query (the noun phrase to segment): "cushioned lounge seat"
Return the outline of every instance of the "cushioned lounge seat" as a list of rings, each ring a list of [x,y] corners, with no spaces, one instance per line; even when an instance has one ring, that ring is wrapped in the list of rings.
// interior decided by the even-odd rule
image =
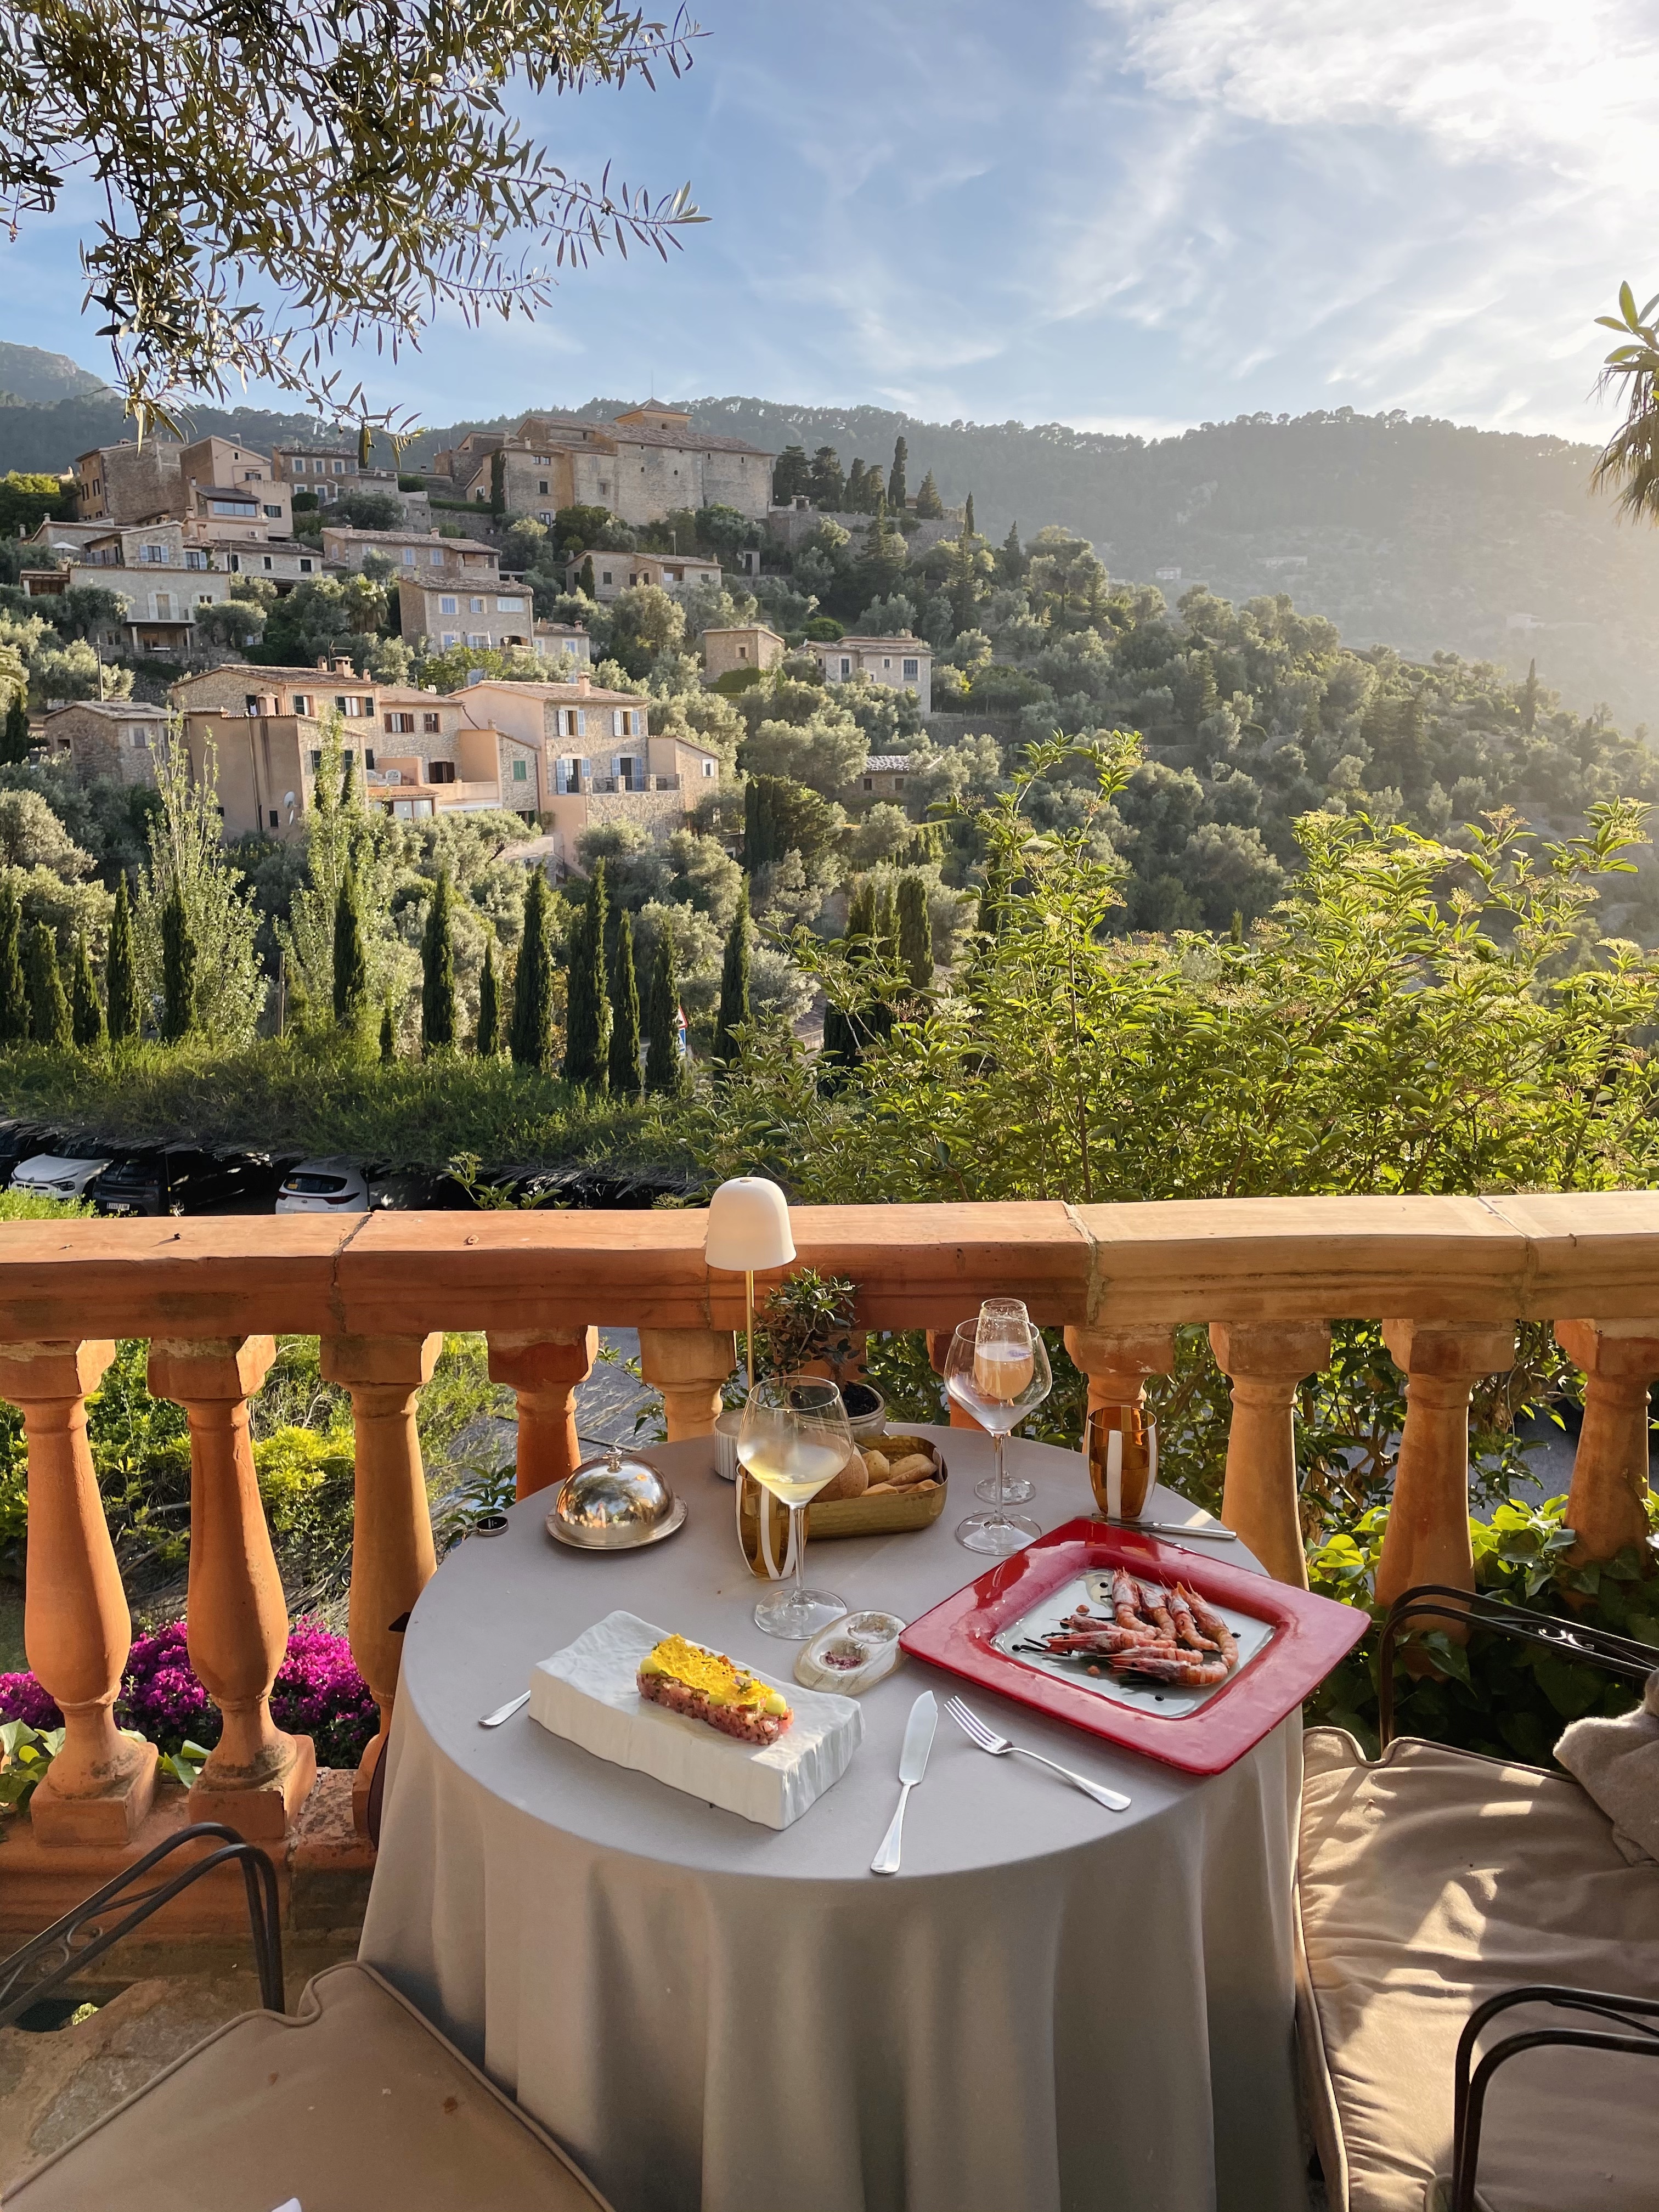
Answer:
[[[295,2197],[305,2212],[609,2212],[605,2203],[561,2149],[370,1968],[350,1962],[325,1971],[308,1984],[295,2017],[257,2011],[230,2023],[4,2194],[6,2212],[268,2212]]]
[[[1312,2116],[1334,2212],[1431,2212],[1449,2200],[1455,2050],[1469,2013],[1484,1999],[1519,1985],[1548,1983],[1659,1999],[1659,1864],[1629,1865],[1612,1842],[1610,1823],[1574,1781],[1411,1739],[1399,1739],[1373,1764],[1345,1731],[1308,1732],[1299,1861],[1298,2027]],[[1650,2060],[1555,2048],[1512,2058],[1496,2076],[1481,2138],[1479,2199],[1487,2212],[1655,2212],[1659,2206],[1659,2071]],[[1563,2020],[1529,2008],[1504,2016],[1503,2033]]]

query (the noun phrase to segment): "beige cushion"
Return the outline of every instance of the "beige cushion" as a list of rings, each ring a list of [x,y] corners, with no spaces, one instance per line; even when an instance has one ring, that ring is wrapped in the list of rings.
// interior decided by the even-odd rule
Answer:
[[[1352,2212],[1421,2212],[1451,2166],[1455,2052],[1464,2022],[1478,2002],[1516,1985],[1541,1982],[1659,1999],[1659,1866],[1630,1866],[1611,1841],[1610,1823],[1572,1780],[1413,1740],[1400,1739],[1373,1765],[1343,1731],[1309,1732],[1298,1869],[1304,2037],[1340,2136],[1340,2155],[1328,2173],[1333,2206]],[[1480,2198],[1490,2212],[1653,2212],[1659,2204],[1659,2059],[1546,2049],[1508,2061],[1488,2097],[1479,2173]],[[1571,2016],[1525,2007],[1494,2023],[1482,2043],[1536,2024],[1575,2025]]]
[[[349,1962],[325,1971],[307,1985],[295,2017],[259,2011],[229,2023],[4,2195],[3,2204],[27,2212],[267,2212],[295,2197],[305,2212],[609,2212],[605,2201],[557,2146],[370,1968]]]

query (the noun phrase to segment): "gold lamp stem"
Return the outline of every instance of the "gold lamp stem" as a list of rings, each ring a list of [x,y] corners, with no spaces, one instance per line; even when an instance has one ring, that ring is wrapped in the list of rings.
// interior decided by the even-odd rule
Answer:
[[[752,1270],[745,1270],[746,1321],[745,1337],[745,1347],[748,1390],[751,1395],[755,1386],[753,1352],[754,1305],[754,1277]]]

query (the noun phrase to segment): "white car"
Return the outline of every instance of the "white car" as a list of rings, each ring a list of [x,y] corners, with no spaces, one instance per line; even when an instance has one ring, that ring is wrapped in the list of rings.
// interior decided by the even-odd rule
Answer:
[[[368,1181],[362,1165],[344,1157],[306,1159],[284,1178],[275,1203],[276,1213],[318,1213],[366,1212],[369,1210]]]
[[[22,1162],[14,1170],[10,1188],[33,1195],[58,1200],[79,1199],[112,1163],[107,1158],[71,1158],[41,1153]]]

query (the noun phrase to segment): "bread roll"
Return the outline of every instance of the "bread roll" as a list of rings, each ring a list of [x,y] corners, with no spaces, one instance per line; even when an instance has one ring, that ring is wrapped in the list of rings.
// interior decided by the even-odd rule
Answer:
[[[826,1503],[856,1498],[864,1494],[868,1482],[868,1476],[864,1462],[855,1449],[846,1466],[831,1482],[817,1493],[818,1500]]]
[[[916,1453],[890,1464],[888,1472],[888,1478],[895,1486],[904,1486],[932,1475],[934,1471],[933,1461],[924,1453]]]

